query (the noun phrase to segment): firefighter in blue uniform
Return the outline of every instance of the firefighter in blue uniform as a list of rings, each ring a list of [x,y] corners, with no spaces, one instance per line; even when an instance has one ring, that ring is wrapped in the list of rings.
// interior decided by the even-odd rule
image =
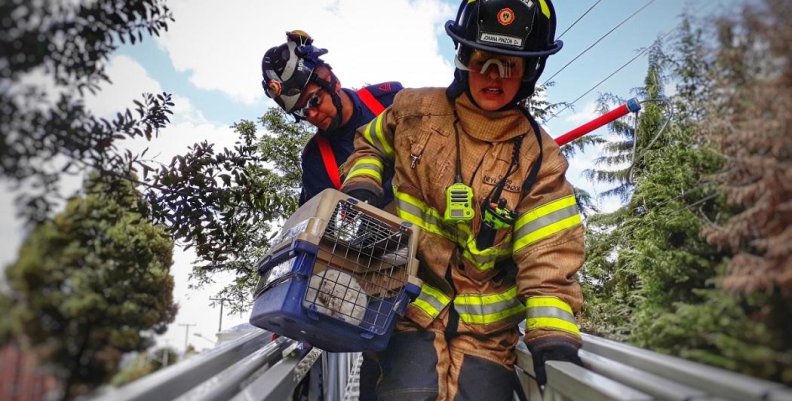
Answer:
[[[319,58],[328,51],[312,46],[313,39],[303,31],[296,30],[287,33],[287,42],[266,52],[262,61],[263,86],[268,96],[274,99],[280,107],[300,121],[304,120],[317,127],[317,132],[306,145],[302,154],[302,189],[299,201],[300,206],[326,188],[339,189],[342,181],[339,171],[346,159],[354,150],[353,142],[356,129],[370,121],[392,102],[395,95],[403,87],[397,82],[388,82],[368,86],[356,91],[343,87],[330,66]],[[387,184],[388,191],[380,207],[390,202],[394,198]]]
[[[395,95],[403,86],[398,82],[388,82],[367,86],[356,91],[343,87],[330,66],[319,58],[328,51],[312,46],[313,39],[303,31],[296,30],[286,33],[287,43],[268,49],[262,60],[262,84],[267,95],[298,121],[304,120],[316,127],[317,131],[306,145],[301,155],[302,183],[299,206],[329,187],[339,189],[344,178],[340,176],[341,167],[354,150],[354,139],[357,128],[368,123],[392,103]],[[373,400],[376,382],[379,376],[379,366],[366,355],[361,367],[360,390],[360,401]],[[392,168],[384,166],[385,195],[377,207],[383,207],[394,200],[390,182]],[[306,382],[297,388],[295,399],[305,397]],[[317,387],[319,380],[312,379],[310,385]],[[315,377],[320,369],[312,369],[311,376]]]

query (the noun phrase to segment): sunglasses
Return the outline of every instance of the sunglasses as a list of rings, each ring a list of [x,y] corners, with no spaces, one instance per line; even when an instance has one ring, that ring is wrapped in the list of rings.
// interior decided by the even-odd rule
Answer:
[[[317,107],[322,103],[322,99],[320,93],[321,89],[314,92],[309,98],[306,102],[304,106],[299,108],[294,111],[294,114],[301,118],[307,118],[309,110],[313,109]]]

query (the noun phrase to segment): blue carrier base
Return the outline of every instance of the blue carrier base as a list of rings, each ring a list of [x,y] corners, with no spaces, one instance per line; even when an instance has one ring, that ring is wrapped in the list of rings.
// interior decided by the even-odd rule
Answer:
[[[318,250],[317,246],[297,239],[289,248],[260,262],[260,272],[264,273],[275,266],[289,260],[292,264],[291,277],[263,291],[255,301],[249,322],[253,325],[283,336],[304,342],[326,351],[341,352],[379,351],[385,348],[394,329],[397,316],[403,314],[410,299],[404,288],[394,298],[370,300],[364,317],[360,326],[318,312],[311,306],[306,307],[303,303],[312,273]]]

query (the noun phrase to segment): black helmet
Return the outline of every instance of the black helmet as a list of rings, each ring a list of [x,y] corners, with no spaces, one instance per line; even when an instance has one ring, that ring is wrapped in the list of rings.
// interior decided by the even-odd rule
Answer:
[[[316,68],[324,63],[319,57],[328,51],[312,46],[313,39],[303,31],[296,30],[286,33],[287,41],[282,45],[270,48],[263,57],[261,66],[263,78],[262,85],[267,95],[288,113],[292,113],[302,92],[312,77]]]
[[[525,59],[525,72],[521,89],[515,97],[514,104],[532,95],[536,83],[544,68],[545,62],[548,56],[557,53],[564,44],[559,40],[555,40],[556,17],[552,2],[548,0],[462,0],[455,21],[447,21],[444,29],[453,40],[457,49],[456,62],[466,66],[474,48],[497,54],[521,57]],[[457,69],[455,81],[449,89],[449,96],[456,97],[466,88],[467,72]]]

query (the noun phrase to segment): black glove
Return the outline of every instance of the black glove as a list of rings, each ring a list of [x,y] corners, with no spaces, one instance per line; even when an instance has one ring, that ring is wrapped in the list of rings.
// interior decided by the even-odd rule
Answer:
[[[584,366],[578,355],[578,346],[572,341],[564,337],[545,337],[535,340],[529,347],[532,356],[537,383],[543,386],[547,380],[545,368],[545,361],[554,360],[571,362],[580,366]]]
[[[379,207],[381,202],[380,198],[377,194],[372,191],[365,189],[361,188],[357,188],[351,190],[347,192],[346,191],[347,195],[351,196],[361,201],[377,207]]]

